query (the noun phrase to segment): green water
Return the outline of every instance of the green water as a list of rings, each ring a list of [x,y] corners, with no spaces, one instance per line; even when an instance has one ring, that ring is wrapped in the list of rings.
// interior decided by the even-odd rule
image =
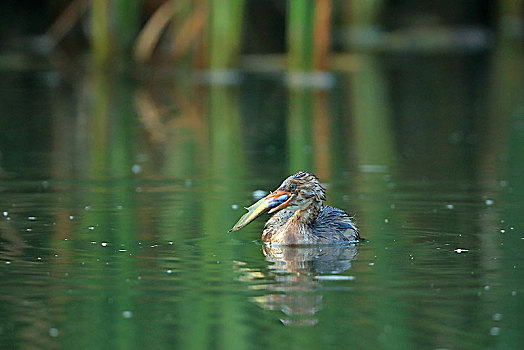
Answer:
[[[0,73],[0,348],[162,349],[520,349],[524,344],[524,179],[524,111],[521,69],[491,55],[361,57],[353,72],[332,72],[327,87],[286,87],[281,72],[263,74],[244,71],[231,85],[204,84],[187,74],[102,74],[81,70],[75,75],[50,69]],[[265,216],[236,233],[226,233],[255,199],[255,190],[274,190],[286,176],[302,168],[316,173],[328,188],[328,203],[352,213],[366,241],[354,246],[267,249],[258,242]]]

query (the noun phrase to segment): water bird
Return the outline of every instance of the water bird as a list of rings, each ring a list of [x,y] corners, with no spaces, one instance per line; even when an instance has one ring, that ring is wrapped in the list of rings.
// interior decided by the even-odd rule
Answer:
[[[267,244],[296,245],[345,243],[353,243],[359,240],[359,231],[348,214],[342,210],[322,204],[326,198],[325,189],[314,174],[303,171],[287,177],[277,189],[247,208],[248,212],[244,214],[229,232],[239,230],[247,225],[265,212],[275,213],[265,224],[261,239]]]

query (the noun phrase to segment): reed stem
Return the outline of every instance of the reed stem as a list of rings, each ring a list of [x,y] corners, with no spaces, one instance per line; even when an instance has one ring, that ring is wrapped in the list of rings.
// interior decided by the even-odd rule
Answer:
[[[92,17],[91,21],[92,29],[92,38],[91,36],[93,54],[95,62],[99,65],[105,65],[109,59],[110,53],[110,38],[108,21],[109,11],[108,0],[92,0]]]
[[[209,24],[209,67],[212,69],[231,69],[237,64],[240,54],[240,48],[242,29],[242,23],[245,0],[209,0],[210,9]]]
[[[131,56],[133,46],[141,25],[141,13],[143,2],[142,0],[135,0],[131,1],[127,0],[114,0],[115,15],[116,23],[115,27],[116,27],[115,37],[117,37],[118,48],[120,54],[127,58]]]
[[[313,45],[315,0],[290,0],[288,7],[288,30],[287,34],[289,61],[289,69],[293,71],[310,71],[313,67]]]

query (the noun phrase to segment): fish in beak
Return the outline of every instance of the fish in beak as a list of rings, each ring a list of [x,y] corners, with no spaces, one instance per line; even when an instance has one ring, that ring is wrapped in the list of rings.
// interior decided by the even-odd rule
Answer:
[[[266,212],[273,213],[288,206],[292,197],[292,193],[280,190],[276,190],[247,208],[248,212],[242,216],[236,224],[228,232],[236,231],[244,227],[261,215]]]

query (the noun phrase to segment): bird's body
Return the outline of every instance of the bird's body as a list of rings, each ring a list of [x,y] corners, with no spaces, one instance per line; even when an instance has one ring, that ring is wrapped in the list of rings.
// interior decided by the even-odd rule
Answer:
[[[267,210],[271,213],[276,212],[265,225],[262,236],[262,241],[268,244],[299,245],[345,243],[359,241],[359,232],[348,214],[339,209],[322,205],[325,198],[325,190],[320,184],[317,177],[313,174],[302,171],[289,177],[280,185],[278,189],[259,201],[249,208],[249,212],[241,218],[232,230],[236,230],[246,225]]]
[[[282,210],[271,217],[265,225],[262,236],[262,241],[267,243],[291,245],[304,244],[319,244],[349,242],[354,242],[358,241],[359,237],[358,231],[352,221],[348,214],[341,210],[330,206],[322,206],[317,218],[310,223],[305,223],[298,215],[294,217],[295,212],[288,210]]]

